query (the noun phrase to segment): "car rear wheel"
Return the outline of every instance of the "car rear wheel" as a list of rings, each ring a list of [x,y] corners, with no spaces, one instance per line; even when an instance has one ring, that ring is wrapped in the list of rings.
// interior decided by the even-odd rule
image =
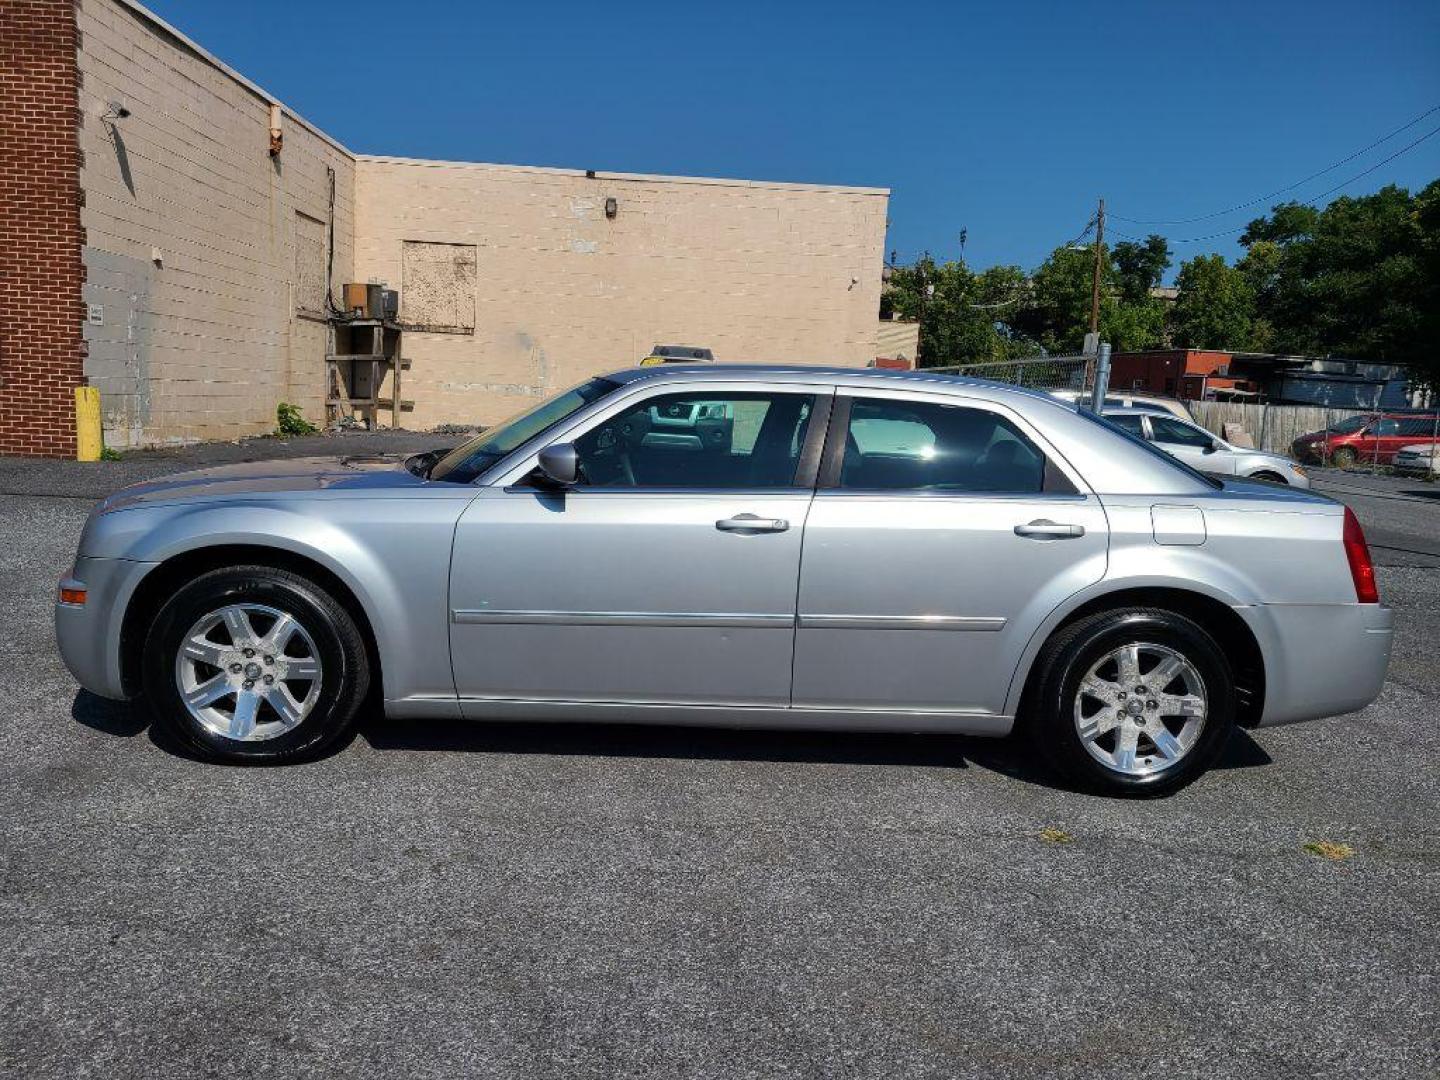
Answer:
[[[314,756],[343,736],[351,727],[369,686],[368,660],[363,638],[353,618],[332,596],[301,575],[269,567],[244,566],[208,572],[181,588],[158,613],[145,643],[143,692],[160,726],[189,749],[209,759],[242,762],[284,762]]]
[[[1191,619],[1163,609],[1137,608],[1096,613],[1066,628],[1049,641],[1037,662],[1041,678],[1032,702],[1031,731],[1045,757],[1068,778],[1086,789],[1117,795],[1157,795],[1177,790],[1208,768],[1228,740],[1235,719],[1234,679],[1227,659],[1210,635]]]

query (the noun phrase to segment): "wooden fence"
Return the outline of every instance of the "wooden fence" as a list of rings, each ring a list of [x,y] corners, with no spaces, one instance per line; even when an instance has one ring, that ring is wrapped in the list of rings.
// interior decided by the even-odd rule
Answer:
[[[1218,436],[1225,437],[1225,425],[1238,425],[1250,438],[1256,448],[1289,455],[1294,440],[1299,436],[1324,429],[1348,417],[1358,415],[1359,410],[1293,405],[1206,401],[1186,402],[1197,423]]]

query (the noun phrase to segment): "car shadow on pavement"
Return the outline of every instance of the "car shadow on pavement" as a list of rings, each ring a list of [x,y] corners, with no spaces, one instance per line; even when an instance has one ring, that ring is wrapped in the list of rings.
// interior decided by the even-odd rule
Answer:
[[[149,727],[149,717],[130,703],[103,698],[84,690],[79,690],[72,703],[71,716],[76,722],[104,734],[125,738],[132,738],[141,734]]]
[[[975,766],[1025,782],[1049,787],[1064,786],[1021,737],[994,739],[955,735],[896,732],[844,732],[716,728],[661,725],[465,721],[461,720],[389,719],[368,707],[354,731],[327,749],[321,758],[343,753],[357,735],[376,751],[400,751],[595,756],[906,766],[963,769]],[[133,738],[148,731],[151,742],[166,753],[196,761],[197,756],[151,725],[147,713],[135,704],[108,700],[81,689],[72,701],[71,716],[78,724],[117,738]],[[1212,769],[1223,770],[1270,766],[1272,758],[1247,732],[1237,729]]]
[[[1016,737],[999,739],[940,734],[763,730],[630,724],[491,722],[468,720],[393,720],[372,715],[361,727],[359,734],[373,749],[385,751],[420,751],[632,757],[964,768],[975,766],[1026,782],[1050,787],[1064,786],[1023,739]],[[1240,769],[1269,765],[1272,759],[1248,733],[1237,729],[1213,769]]]
[[[71,707],[71,716],[79,724],[106,735],[128,739],[147,734],[152,745],[169,755],[190,761],[205,762],[209,760],[156,725],[152,725],[150,716],[141,704],[105,699],[82,689],[77,692]],[[356,733],[353,729],[311,760],[327,758],[343,752],[355,739]],[[276,766],[274,762],[256,761],[241,763],[241,767],[257,767]],[[285,762],[276,767],[285,767]]]

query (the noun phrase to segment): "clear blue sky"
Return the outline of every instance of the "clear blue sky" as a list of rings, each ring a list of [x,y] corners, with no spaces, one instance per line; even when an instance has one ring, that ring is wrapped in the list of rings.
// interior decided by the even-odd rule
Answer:
[[[1241,203],[1316,172],[1440,103],[1440,2],[1268,2],[948,3],[750,2],[477,2],[334,0],[150,0],[157,13],[356,151],[461,160],[891,187],[889,243],[905,262],[923,250],[954,258],[960,228],[968,229],[967,259],[976,267],[1012,262],[1031,267],[1082,228],[1101,193],[1115,215],[1181,219]],[[1440,175],[1440,135],[1344,190],[1359,195],[1393,181],[1415,189]],[[1309,199],[1440,125],[1439,111],[1390,142],[1293,193]],[[1181,239],[1239,227],[1264,206],[1220,218],[1155,230]],[[1236,254],[1233,238],[1174,246],[1182,258],[1206,249]],[[1149,229],[1115,220],[1114,229],[1139,234]]]

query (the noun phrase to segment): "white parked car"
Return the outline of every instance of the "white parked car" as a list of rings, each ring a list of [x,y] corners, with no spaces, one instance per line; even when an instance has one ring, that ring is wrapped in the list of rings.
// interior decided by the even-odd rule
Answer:
[[[1129,409],[1143,412],[1173,415],[1188,422],[1194,419],[1185,403],[1175,398],[1111,390],[1105,397],[1102,409]],[[1062,400],[1073,403],[1080,407],[1087,407],[1091,399],[1089,393],[1070,390],[1053,390],[1050,395]]]
[[[1404,446],[1397,451],[1393,464],[1394,472],[1410,475],[1440,475],[1440,443],[1418,443]]]
[[[1103,410],[1104,417],[1128,432],[1155,444],[1159,448],[1202,472],[1226,476],[1238,476],[1308,488],[1312,484],[1303,469],[1285,456],[1254,449],[1234,446],[1192,422],[1135,408]]]

